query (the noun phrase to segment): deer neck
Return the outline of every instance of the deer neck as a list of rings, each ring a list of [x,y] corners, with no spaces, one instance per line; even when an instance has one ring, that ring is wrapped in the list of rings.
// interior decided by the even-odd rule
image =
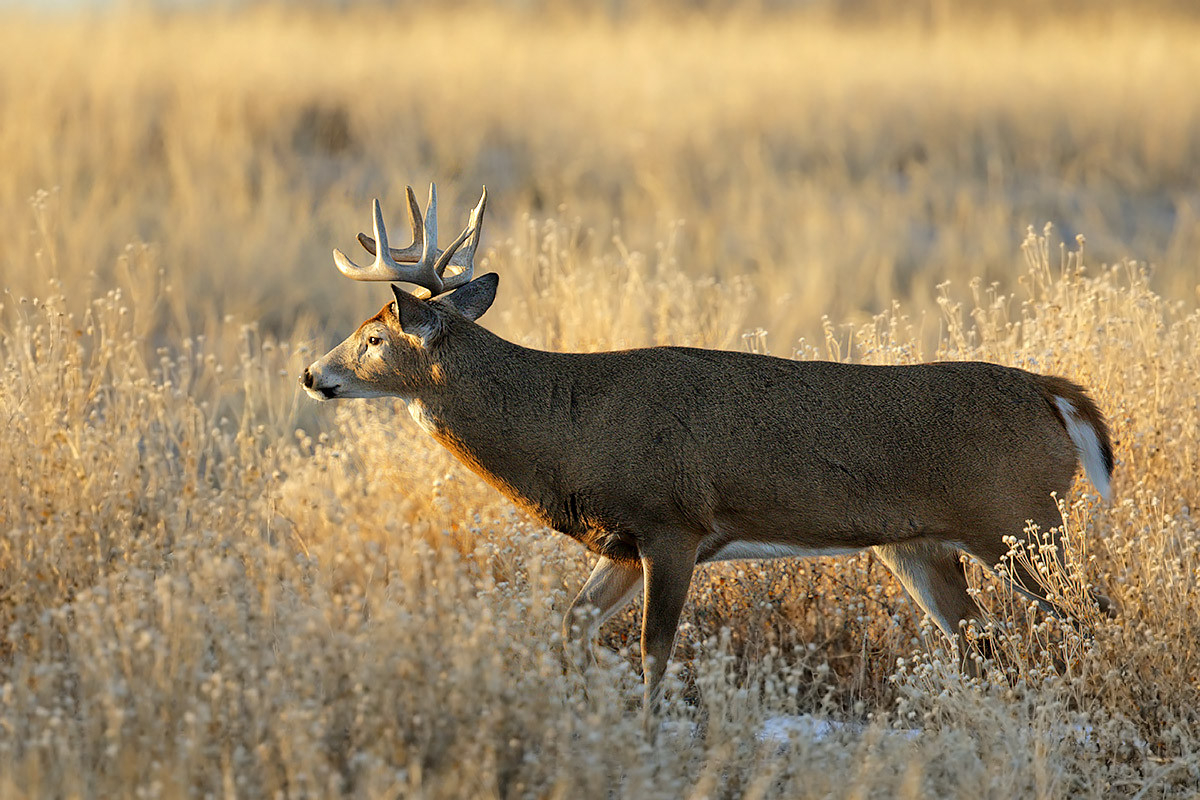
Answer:
[[[409,410],[418,425],[483,478],[517,502],[536,511],[552,499],[561,480],[555,452],[561,452],[565,411],[554,404],[555,386],[568,376],[560,363],[563,355],[534,350],[511,343],[481,328],[472,326],[470,347],[455,347],[455,357],[437,362],[438,381],[408,401]]]

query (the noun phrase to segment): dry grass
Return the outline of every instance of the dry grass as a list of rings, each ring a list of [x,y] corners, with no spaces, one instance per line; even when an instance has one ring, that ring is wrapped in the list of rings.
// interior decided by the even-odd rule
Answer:
[[[56,253],[73,276],[110,275],[114,259],[134,236],[157,245],[178,290],[205,298],[170,309],[196,329],[227,312],[290,336],[298,308],[340,331],[363,316],[363,293],[342,284],[328,265],[331,246],[349,247],[374,194],[398,212],[405,184],[439,180],[446,208],[466,208],[484,182],[493,190],[491,244],[521,238],[524,215],[579,217],[581,232],[607,250],[615,219],[629,249],[649,253],[683,219],[677,255],[688,277],[749,276],[761,299],[747,325],[766,327],[785,353],[796,336],[818,333],[821,314],[840,320],[863,309],[882,311],[898,298],[915,313],[929,308],[938,283],[980,277],[1012,284],[1014,253],[1026,226],[1052,219],[1069,240],[1083,231],[1098,262],[1133,257],[1157,264],[1153,286],[1167,297],[1193,299],[1200,268],[1200,107],[1192,77],[1200,72],[1200,24],[1129,19],[1101,24],[1072,20],[936,29],[839,27],[800,19],[646,20],[623,25],[495,12],[294,15],[269,10],[232,17],[129,17],[6,24],[0,30],[0,159],[0,260],[13,267],[9,288],[26,295],[37,286],[27,256],[37,246],[25,200],[37,190],[58,186]],[[509,269],[502,304],[526,292],[529,268]],[[526,335],[524,319],[503,332]]]
[[[1200,497],[1200,312],[1196,311],[1200,106],[1190,77],[1200,72],[1194,23],[1144,20],[918,28],[852,27],[802,18],[612,22],[514,14],[288,16],[272,10],[217,17],[132,16],[51,22],[11,17],[0,28],[0,255],[6,292],[0,300],[0,532],[0,795],[19,796],[689,797],[1194,796],[1200,783],[1200,530],[1193,512]],[[585,575],[587,556],[561,537],[531,523],[428,440],[388,401],[315,408],[295,393],[295,374],[384,298],[335,277],[327,250],[350,245],[373,193],[397,210],[403,183],[439,179],[445,208],[464,209],[482,181],[493,191],[487,262],[502,274],[501,302],[484,322],[516,340],[569,350],[668,342],[888,363],[976,357],[1069,376],[1091,387],[1118,435],[1115,504],[1100,504],[1083,485],[1063,503],[1077,571],[1051,577],[1088,636],[1031,613],[995,580],[981,577],[981,594],[1000,619],[1001,659],[986,682],[969,683],[882,566],[868,557],[704,568],[686,610],[668,718],[676,732],[649,744],[640,732],[633,609],[610,624],[596,667],[583,676],[563,667],[558,618]],[[765,718],[802,712],[855,723],[825,738],[798,736],[787,748],[755,739]],[[1096,619],[1080,581],[1103,586],[1123,609],[1117,621]],[[1042,234],[1019,238],[1024,223],[1050,218],[1066,229],[1069,248]],[[1149,276],[1127,254],[1158,262]]]

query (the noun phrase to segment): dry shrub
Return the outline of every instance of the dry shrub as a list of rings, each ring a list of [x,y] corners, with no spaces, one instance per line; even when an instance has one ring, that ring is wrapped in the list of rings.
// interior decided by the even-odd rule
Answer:
[[[96,298],[81,316],[68,311],[52,279],[45,297],[4,306],[0,412],[8,422],[0,511],[6,533],[0,553],[4,630],[0,780],[7,795],[482,796],[938,796],[1185,793],[1197,776],[1196,526],[1192,517],[1198,386],[1189,360],[1200,340],[1200,314],[1160,300],[1131,263],[1089,274],[1078,249],[1053,257],[1048,238],[1030,235],[1024,299],[978,289],[969,312],[946,296],[940,357],[985,357],[1071,375],[1090,385],[1119,433],[1115,505],[1103,505],[1084,487],[1064,501],[1069,574],[1049,573],[1059,600],[1084,622],[1082,632],[1030,608],[1002,582],[983,574],[981,596],[996,612],[1000,658],[987,679],[971,682],[883,568],[870,557],[716,565],[700,570],[685,617],[664,734],[652,745],[640,731],[635,608],[609,624],[593,666],[583,675],[562,657],[558,617],[585,574],[586,558],[575,546],[526,519],[419,433],[391,401],[328,406],[329,427],[317,434],[296,431],[293,377],[306,359],[303,341],[263,341],[251,326],[226,325],[217,339],[157,347],[143,335],[159,301],[139,288],[162,278],[152,249],[129,250],[127,285]],[[529,222],[530,239],[502,244],[490,256],[498,264],[555,264],[528,278],[557,314],[528,335],[600,347],[633,337],[715,343],[699,321],[739,313],[739,303],[716,303],[725,288],[687,281],[669,257],[651,259],[576,237],[573,221]],[[827,348],[848,359],[908,363],[922,351],[905,316],[895,309],[861,328],[828,327]],[[766,718],[803,712],[852,724],[823,737],[798,736],[787,746],[755,737]],[[612,327],[589,307],[601,271],[621,275],[629,294]],[[1116,620],[1101,619],[1086,599],[1090,581],[1108,591],[1122,610]],[[582,315],[573,329],[567,310],[577,303]],[[921,727],[915,739],[894,730]]]

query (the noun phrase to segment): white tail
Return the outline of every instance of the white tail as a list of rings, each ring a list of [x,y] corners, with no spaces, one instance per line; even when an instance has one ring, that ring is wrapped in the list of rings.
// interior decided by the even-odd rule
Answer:
[[[1067,432],[1075,446],[1087,476],[1105,500],[1111,500],[1110,476],[1114,466],[1111,448],[1107,441],[1108,436],[1107,431],[1101,432],[1093,420],[1083,417],[1069,400],[1061,397],[1055,397],[1055,404],[1062,415]]]
[[[992,567],[1007,555],[1006,536],[1022,537],[1030,520],[1049,536],[1062,521],[1053,495],[1066,496],[1081,456],[1089,477],[1107,498],[1113,462],[1109,432],[1098,409],[1081,387],[1067,380],[987,363],[955,362],[893,367],[787,360],[762,355],[671,347],[584,354],[535,351],[498,338],[474,322],[494,300],[499,278],[493,273],[470,280],[485,200],[447,252],[437,250],[435,193],[424,222],[409,189],[414,243],[403,250],[389,250],[379,205],[374,206],[375,239],[359,235],[377,263],[363,269],[337,253],[338,268],[357,279],[414,281],[435,297],[424,299],[392,286],[394,300],[300,376],[303,387],[316,399],[386,396],[405,397],[422,428],[516,503],[600,556],[597,565],[567,613],[565,633],[586,635],[643,589],[642,650],[648,708],[656,700],[694,568],[711,561],[874,550],[948,636],[963,641],[959,623],[979,616],[959,558],[963,551]],[[1037,577],[1016,563],[1010,568],[1025,588],[1037,591]],[[461,270],[449,280],[442,275],[450,263]],[[414,268],[398,265],[403,259],[420,259]]]

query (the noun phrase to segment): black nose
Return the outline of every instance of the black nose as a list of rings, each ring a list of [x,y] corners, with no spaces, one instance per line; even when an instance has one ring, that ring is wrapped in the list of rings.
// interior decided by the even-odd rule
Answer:
[[[307,366],[300,377],[300,382],[303,387],[310,389],[313,387],[313,378],[310,370]]]

